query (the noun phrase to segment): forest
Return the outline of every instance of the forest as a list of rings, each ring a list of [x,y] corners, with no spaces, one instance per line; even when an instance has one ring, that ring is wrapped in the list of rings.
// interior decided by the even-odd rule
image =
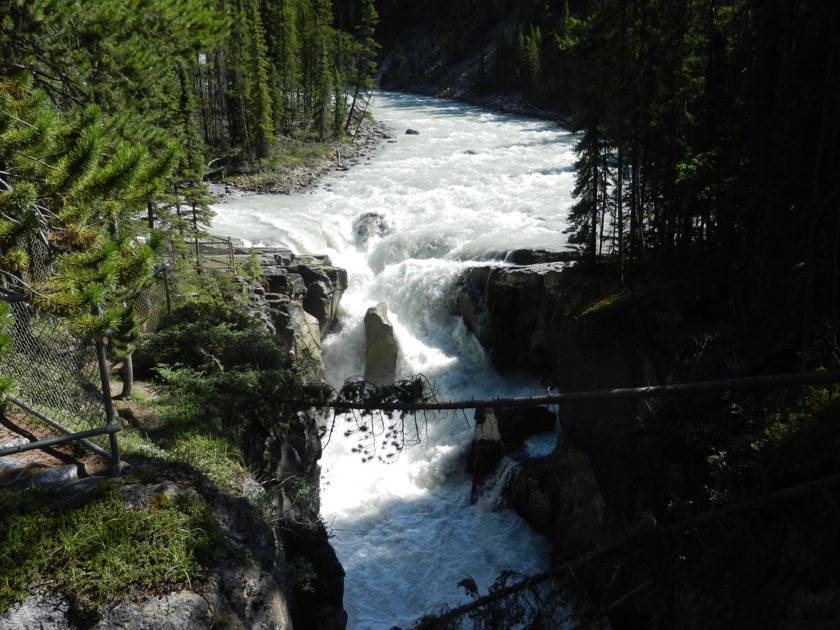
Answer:
[[[377,16],[371,1],[359,4],[355,22],[345,30],[337,28],[332,5],[327,0],[307,1],[108,0],[94,3],[72,0],[2,0],[0,6],[0,266],[7,281],[18,287],[39,285],[40,308],[86,321],[93,303],[106,306],[98,321],[86,324],[122,330],[127,336],[135,326],[131,301],[148,278],[155,249],[202,233],[211,220],[205,178],[211,167],[239,170],[269,166],[274,149],[292,143],[313,143],[342,137],[361,112],[361,98],[373,85],[377,45],[372,38]],[[149,236],[142,244],[132,237]]]
[[[679,274],[691,270],[716,279],[720,293],[728,295],[738,318],[764,313],[769,306],[798,309],[806,340],[819,326],[837,330],[837,266],[840,231],[840,68],[838,64],[840,8],[835,3],[792,0],[754,2],[743,0],[646,0],[443,2],[378,2],[383,46],[394,53],[381,82],[388,87],[439,91],[440,68],[419,61],[401,42],[444,22],[453,27],[438,30],[440,46],[452,66],[471,58],[470,95],[517,93],[530,106],[564,114],[582,137],[579,144],[571,238],[589,263],[613,262],[622,278],[655,271]],[[782,306],[777,299],[784,293],[792,298]]]
[[[90,242],[81,233],[110,221],[112,233],[134,229],[133,224],[190,232],[209,221],[202,181],[214,165],[237,169],[269,164],[275,148],[292,139],[319,141],[346,135],[366,93],[380,82],[387,88],[435,84],[435,70],[472,56],[471,94],[514,92],[534,107],[567,113],[581,134],[571,237],[589,261],[617,260],[622,274],[657,265],[667,269],[695,262],[720,267],[723,287],[736,292],[746,311],[761,310],[779,277],[786,277],[808,294],[804,300],[835,323],[840,203],[837,178],[840,123],[840,64],[837,59],[838,8],[831,2],[716,0],[513,0],[399,3],[393,0],[176,0],[109,0],[93,4],[72,0],[3,0],[0,39],[2,90],[3,268],[11,274],[26,265],[26,251],[15,244],[33,226],[67,242]],[[435,63],[411,57],[410,42],[430,31],[441,33]],[[74,206],[59,213],[56,204]]]
[[[464,98],[496,97],[516,101],[522,111],[556,114],[579,135],[570,236],[585,272],[633,287],[649,279],[678,279],[717,299],[715,316],[744,331],[761,322],[771,343],[749,367],[766,372],[838,368],[838,276],[840,261],[840,3],[819,0],[227,0],[0,0],[0,287],[26,293],[38,309],[70,319],[88,333],[110,332],[111,350],[119,358],[131,355],[143,322],[134,309],[163,248],[183,247],[212,223],[207,182],[221,173],[269,171],[290,160],[288,148],[350,138],[374,88],[443,94],[451,68],[458,68]],[[837,468],[834,441],[818,444],[823,463]]]

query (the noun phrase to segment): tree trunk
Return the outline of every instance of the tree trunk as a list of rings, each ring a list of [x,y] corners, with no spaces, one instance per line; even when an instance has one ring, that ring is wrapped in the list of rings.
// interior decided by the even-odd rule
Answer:
[[[120,370],[120,374],[123,386],[120,398],[124,400],[130,397],[133,392],[134,377],[133,366],[133,358],[130,353],[123,361]]]

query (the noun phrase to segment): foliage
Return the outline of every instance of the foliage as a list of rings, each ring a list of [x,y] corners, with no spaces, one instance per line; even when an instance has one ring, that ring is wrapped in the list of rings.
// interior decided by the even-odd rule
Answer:
[[[301,421],[297,414],[303,407],[293,401],[305,400],[316,406],[327,401],[330,389],[318,383],[306,383],[305,376],[309,367],[304,360],[294,361],[276,338],[262,334],[253,318],[234,307],[213,301],[196,300],[177,308],[165,322],[162,330],[148,338],[137,350],[136,363],[141,370],[152,371],[170,387],[178,407],[184,414],[183,422],[193,427],[197,418],[211,433],[231,440],[248,455],[261,436],[277,432],[281,434],[299,429]]]
[[[252,284],[258,286],[267,286],[267,282],[262,272],[255,248],[251,248],[248,259],[243,266],[244,277]]]
[[[153,252],[162,242],[158,234],[140,243],[121,230],[139,209],[145,209],[173,168],[174,147],[156,159],[143,146],[118,140],[107,133],[107,123],[96,106],[63,117],[48,104],[45,93],[32,88],[32,78],[24,75],[0,82],[0,155],[4,156],[0,198],[0,251],[6,274],[19,288],[28,287],[40,309],[71,319],[84,333],[99,335],[107,333],[113,338],[112,350],[125,357],[139,328],[133,312],[133,302],[150,281]]]
[[[384,462],[394,462],[405,448],[422,443],[427,425],[426,415],[418,412],[382,410],[382,406],[434,401],[433,388],[423,375],[417,375],[388,385],[375,385],[365,380],[348,380],[338,393],[338,401],[360,404],[366,406],[361,411],[345,415],[345,438],[357,434],[359,441],[352,451],[361,455],[362,462],[372,461],[375,457]]]
[[[128,599],[141,593],[163,592],[188,585],[201,578],[206,570],[216,565],[226,553],[219,528],[211,516],[209,506],[195,493],[187,492],[173,499],[162,496],[156,498],[148,509],[133,508],[124,504],[116,487],[105,484],[97,491],[70,502],[49,491],[34,490],[0,494],[0,535],[4,552],[0,559],[0,571],[5,579],[0,582],[0,609],[5,610],[15,602],[23,600],[38,576],[51,577],[42,583],[69,598],[76,614],[85,618],[97,618],[105,606]]]

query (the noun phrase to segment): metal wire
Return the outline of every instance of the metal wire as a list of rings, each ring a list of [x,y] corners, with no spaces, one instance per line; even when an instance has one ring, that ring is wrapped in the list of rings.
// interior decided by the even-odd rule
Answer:
[[[67,321],[38,311],[26,302],[19,301],[9,303],[14,322],[9,332],[11,339],[11,351],[0,358],[0,373],[12,377],[15,396],[63,425],[79,431],[100,427],[105,424],[102,390],[94,341],[84,339],[74,332]]]

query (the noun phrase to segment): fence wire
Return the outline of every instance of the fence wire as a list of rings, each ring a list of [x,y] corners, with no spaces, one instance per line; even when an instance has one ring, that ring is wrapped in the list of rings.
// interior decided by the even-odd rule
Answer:
[[[169,312],[171,298],[169,284],[169,272],[167,266],[161,266],[155,276],[155,282],[140,293],[137,298],[134,305],[136,314],[143,320],[143,330],[148,333],[157,330],[163,317]]]
[[[39,312],[26,302],[18,301],[9,303],[13,321],[9,334],[11,338],[11,350],[0,358],[0,373],[12,378],[14,396],[61,424],[77,432],[104,426],[106,421],[95,341],[82,338],[74,332],[64,320]],[[34,418],[30,421],[35,429],[41,422]]]

